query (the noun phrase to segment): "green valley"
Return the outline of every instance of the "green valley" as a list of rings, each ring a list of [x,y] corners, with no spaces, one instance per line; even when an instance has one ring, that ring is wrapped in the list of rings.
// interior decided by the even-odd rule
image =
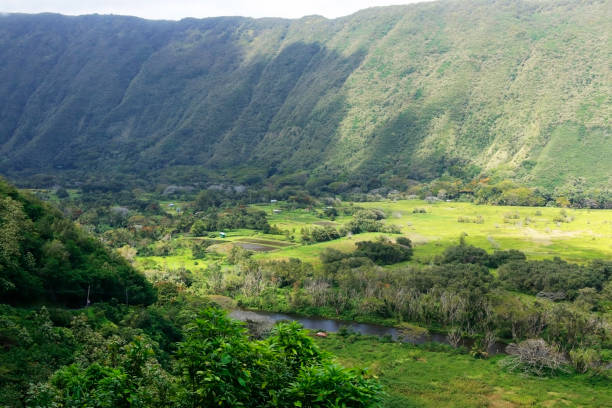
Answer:
[[[265,318],[246,321],[249,338],[241,325],[225,317],[222,310],[250,309],[378,324],[393,328],[408,338],[435,335],[445,343],[405,344],[391,338],[362,336],[348,328],[316,338],[315,357],[322,350],[333,352],[323,360],[308,360],[313,372],[282,372],[296,379],[295,387],[305,386],[303,375],[315,375],[323,381],[344,377],[370,406],[544,406],[565,403],[591,407],[609,403],[609,366],[611,357],[612,210],[488,205],[437,199],[415,199],[396,193],[376,201],[343,201],[338,198],[302,196],[262,203],[244,204],[252,192],[180,191],[170,195],[137,191],[111,194],[93,191],[34,190],[24,194],[5,184],[4,234],[30,228],[37,238],[54,237],[54,244],[42,243],[43,260],[40,278],[42,286],[52,285],[49,262],[64,251],[74,251],[70,236],[97,235],[98,257],[112,256],[156,294],[141,306],[134,305],[143,289],[125,287],[120,274],[112,292],[98,292],[106,266],[89,271],[78,283],[69,280],[70,270],[59,270],[65,288],[77,289],[82,300],[91,284],[93,304],[85,309],[67,309],[55,299],[19,300],[4,289],[5,304],[2,314],[5,370],[2,379],[6,401],[26,400],[26,404],[59,402],[73,406],[75,395],[70,380],[89,381],[85,401],[98,401],[111,379],[126,389],[128,398],[144,398],[141,406],[177,406],[189,386],[203,387],[196,377],[182,377],[177,369],[186,361],[182,349],[213,339],[227,339],[222,347],[236,347],[227,357],[211,353],[221,371],[230,357],[249,362],[255,352],[269,357],[256,378],[246,376],[223,406],[232,406],[266,378],[269,365],[289,363],[282,354],[267,354],[280,341],[303,342],[315,335]],[[518,354],[490,355],[492,345],[508,349],[540,341],[547,358],[559,359],[559,366],[533,366]],[[246,406],[278,406],[310,398],[296,388],[286,392],[272,387]],[[6,288],[18,287],[18,277],[35,270],[25,260],[13,264],[9,257],[1,272],[10,279]],[[148,353],[147,364],[163,381],[129,371],[136,351]],[[31,363],[40,368],[33,385],[30,371],[8,362],[27,352]],[[32,214],[48,211],[56,220],[27,222],[19,213]],[[34,194],[62,207],[64,215],[81,226],[75,227],[48,204],[41,203]],[[207,390],[218,396],[216,386],[225,387],[236,378],[229,376]],[[79,269],[74,252],[62,255]],[[44,232],[39,229],[49,225],[67,232]],[[333,365],[335,361],[358,370],[350,371]],[[33,237],[19,245],[30,248]],[[83,354],[98,349],[86,360]],[[40,323],[47,334],[37,332]],[[2,242],[20,242],[9,237]],[[51,360],[40,357],[48,352]]]
[[[612,78],[611,5],[609,0],[439,0],[370,8],[332,19],[313,14],[300,18],[213,17],[154,20],[118,15],[119,4],[103,2],[114,14],[69,15],[8,13],[1,9],[42,11],[41,6],[0,6],[0,408],[199,408],[612,407]],[[267,7],[269,2],[165,2],[136,2],[142,11],[246,6]],[[286,2],[285,7],[320,6],[327,2]],[[69,10],[52,1],[43,10]]]

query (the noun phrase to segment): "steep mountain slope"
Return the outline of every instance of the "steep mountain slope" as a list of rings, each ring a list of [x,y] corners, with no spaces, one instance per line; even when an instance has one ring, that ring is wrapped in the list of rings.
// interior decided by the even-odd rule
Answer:
[[[155,299],[155,293],[150,283],[121,257],[104,248],[100,242],[79,229],[69,220],[63,218],[57,210],[33,197],[23,194],[0,178],[0,302],[12,304],[31,304],[43,301],[70,306],[84,306],[87,298],[93,301],[107,301],[113,298],[135,304],[151,304]]]
[[[212,171],[246,181],[309,170],[310,177],[357,178],[376,175],[428,180],[446,172],[465,177],[484,171],[547,187],[563,184],[571,177],[584,177],[586,185],[609,186],[612,182],[612,144],[609,121],[612,108],[610,21],[611,9],[609,1],[465,0],[369,9],[334,21],[315,16],[295,20],[234,18],[188,19],[177,22],[149,21],[127,17],[105,16],[12,15],[0,17],[0,101],[0,171],[16,179],[38,173],[52,173],[78,180],[84,176],[113,175],[202,181]]]

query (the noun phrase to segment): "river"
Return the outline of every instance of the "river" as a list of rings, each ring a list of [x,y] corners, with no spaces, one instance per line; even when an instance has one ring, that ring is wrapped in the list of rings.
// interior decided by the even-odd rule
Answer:
[[[435,342],[445,344],[450,344],[446,336],[442,334],[432,333],[412,335],[404,332],[403,330],[392,327],[366,323],[361,323],[316,317],[308,317],[291,314],[278,313],[272,312],[237,309],[230,313],[230,317],[243,321],[251,320],[250,321],[274,324],[280,321],[295,321],[300,323],[306,329],[333,333],[337,332],[344,327],[349,330],[364,335],[370,335],[383,337],[388,336],[395,341],[400,341],[415,344],[421,344],[429,342]],[[489,355],[504,353],[506,345],[500,342],[496,342],[488,351]],[[470,349],[473,345],[475,340],[468,338],[462,338],[459,344]]]

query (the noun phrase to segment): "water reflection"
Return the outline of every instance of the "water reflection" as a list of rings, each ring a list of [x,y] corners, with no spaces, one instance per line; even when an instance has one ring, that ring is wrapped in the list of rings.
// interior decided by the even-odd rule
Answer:
[[[273,325],[275,323],[281,321],[296,321],[303,325],[306,329],[333,333],[338,332],[342,328],[364,335],[380,336],[381,337],[387,336],[396,341],[400,341],[415,344],[421,344],[429,342],[435,342],[445,344],[450,344],[447,338],[444,334],[429,333],[425,334],[421,333],[416,334],[407,332],[403,330],[380,325],[364,323],[360,323],[315,317],[307,317],[290,314],[236,309],[230,313],[230,317],[243,321],[252,321],[257,323]],[[505,344],[497,342],[487,351],[491,355],[504,353],[505,348]],[[469,348],[473,347],[474,341],[471,339],[465,338],[460,341],[459,345]]]

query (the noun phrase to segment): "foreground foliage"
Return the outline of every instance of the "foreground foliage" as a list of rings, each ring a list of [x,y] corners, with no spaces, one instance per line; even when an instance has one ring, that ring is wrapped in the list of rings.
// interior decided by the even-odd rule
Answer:
[[[114,308],[107,306],[103,309],[90,308],[88,313],[53,310],[54,316],[65,314],[74,316],[67,327],[56,327],[46,309],[30,314],[19,309],[3,308],[2,313],[2,338],[6,338],[8,324],[12,326],[26,342],[6,344],[0,358],[5,369],[0,376],[0,405],[38,407],[163,407],[374,407],[381,398],[381,389],[377,381],[360,370],[348,370],[331,363],[328,355],[321,352],[304,330],[297,323],[280,323],[265,340],[250,340],[242,323],[231,320],[218,308],[208,306],[196,313],[203,305],[199,303],[190,305],[183,300],[174,299],[180,303],[164,308],[164,315],[156,315],[155,309]],[[175,334],[180,340],[177,346],[167,342],[165,348],[152,339],[157,336],[172,337],[171,331],[164,333],[161,327],[173,327],[169,319],[172,314],[180,322],[188,322]],[[156,322],[152,327],[135,317],[139,315]],[[30,325],[27,320],[34,313],[37,325]],[[38,366],[34,372],[27,368],[31,364]],[[105,320],[110,317],[118,320],[116,324]]]

